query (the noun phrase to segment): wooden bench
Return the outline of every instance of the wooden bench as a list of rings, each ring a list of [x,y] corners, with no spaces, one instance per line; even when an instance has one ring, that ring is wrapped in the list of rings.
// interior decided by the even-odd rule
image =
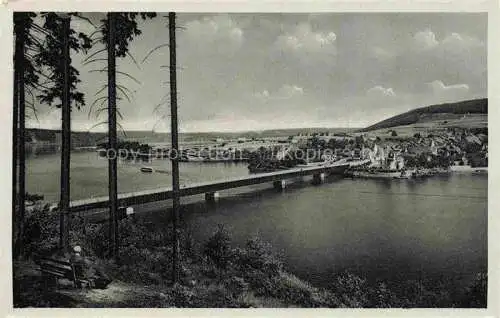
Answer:
[[[41,257],[37,259],[37,263],[40,267],[41,272],[45,282],[46,289],[48,284],[49,279],[54,279],[57,287],[59,286],[59,279],[64,278],[69,280],[73,283],[73,287],[78,287],[83,288],[84,285],[90,286],[92,285],[90,280],[84,279],[76,275],[82,271],[78,271],[78,267],[73,264],[68,260],[63,260],[45,257]]]

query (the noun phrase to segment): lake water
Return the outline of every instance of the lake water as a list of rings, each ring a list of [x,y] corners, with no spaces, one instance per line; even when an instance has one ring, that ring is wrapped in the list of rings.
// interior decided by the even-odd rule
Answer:
[[[108,163],[107,159],[99,157],[96,152],[81,152],[71,154],[70,180],[71,200],[83,199],[93,197],[106,196],[108,189]],[[171,174],[159,173],[140,173],[141,166],[149,166],[160,169],[171,171],[171,165],[169,160],[154,160],[150,162],[120,161],[118,165],[118,192],[123,193],[171,186]],[[59,201],[60,171],[60,155],[55,154],[28,158],[26,163],[27,173],[27,192],[43,194],[46,201],[55,202]],[[196,163],[180,163],[180,169],[181,173],[180,180],[181,185],[204,181],[217,180],[240,176],[248,174],[248,170],[245,164],[223,163],[202,164]]]
[[[216,206],[208,207],[203,203],[194,204],[182,217],[193,231],[195,238],[201,240],[212,234],[219,224],[224,224],[231,234],[236,244],[242,244],[255,233],[268,242],[282,255],[289,270],[321,286],[331,275],[346,270],[366,276],[392,280],[417,278],[422,275],[452,277],[464,276],[487,269],[487,175],[455,174],[421,180],[383,180],[335,179],[318,186],[312,186],[308,179],[298,181],[282,192],[275,191],[271,185],[260,185],[222,192],[222,198]],[[95,153],[76,153],[72,155],[71,180],[72,199],[107,195],[107,161],[99,158]],[[27,160],[27,192],[43,194],[48,201],[57,201],[59,184],[59,155],[50,155]],[[181,183],[229,178],[249,174],[245,164],[211,164],[181,163]],[[171,174],[145,174],[138,171],[142,163],[119,163],[119,192],[125,192],[170,186]],[[158,160],[146,165],[169,169],[170,163],[165,160]],[[183,198],[183,203],[194,200]]]

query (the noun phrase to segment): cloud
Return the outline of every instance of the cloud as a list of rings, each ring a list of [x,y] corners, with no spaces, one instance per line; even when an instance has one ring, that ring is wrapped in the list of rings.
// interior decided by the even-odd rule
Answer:
[[[420,85],[439,79],[445,83],[465,83],[469,84],[468,90],[470,94],[487,94],[487,52],[483,42],[477,38],[456,32],[443,32],[444,36],[439,36],[430,29],[417,33],[409,38],[409,42],[404,43],[398,51],[396,57],[388,61],[389,68],[395,70],[399,84],[410,86]],[[452,91],[447,91],[448,96]],[[465,92],[464,88],[460,89]],[[427,88],[423,88],[428,92]]]
[[[77,34],[81,32],[89,36],[97,30],[91,25],[88,22],[73,18],[70,23],[71,28],[75,31],[76,31]]]
[[[295,85],[291,85],[285,84],[278,90],[278,96],[286,98],[289,98],[294,96],[303,95],[304,91],[302,87],[299,87]]]
[[[296,85],[283,84],[279,89],[272,93],[270,93],[267,89],[262,91],[255,94],[256,97],[265,101],[270,100],[278,100],[289,99],[295,97],[304,95],[304,89]]]
[[[372,97],[395,97],[396,95],[393,89],[394,88],[385,88],[379,85],[377,85],[367,90],[367,96]]]
[[[337,37],[334,32],[314,32],[312,29],[310,24],[305,22],[298,25],[290,32],[278,36],[275,43],[276,47],[284,51],[301,52],[315,53],[322,52],[336,53],[336,48],[335,44]]]
[[[421,31],[417,32],[413,37],[414,42],[418,50],[419,49],[424,49],[422,50],[430,49],[434,48],[439,45],[439,43],[436,38],[435,33],[428,29],[429,30]]]
[[[460,97],[461,95],[465,95],[469,90],[469,86],[466,84],[445,85],[442,81],[438,80],[433,81],[427,84],[435,95],[447,97]]]
[[[378,46],[373,46],[375,47],[372,47],[370,51],[369,50],[370,55],[378,60],[383,61],[389,60],[395,56],[394,52],[392,52],[386,49],[382,48]]]
[[[261,92],[258,92],[254,95],[258,98],[266,99],[267,98],[270,96],[268,90],[265,90]]]
[[[219,46],[222,43],[228,44],[231,48],[236,49],[240,47],[244,41],[244,32],[228,14],[212,16],[190,21],[186,25],[186,33],[189,39],[190,39],[201,44],[212,43]]]
[[[429,55],[440,56],[447,59],[449,54],[462,55],[469,53],[470,50],[484,48],[485,43],[474,37],[454,32],[448,33],[441,39],[439,39],[437,34],[430,29],[425,29],[427,30],[417,32],[410,36],[408,41],[400,43],[397,49],[395,48],[390,49],[381,45],[376,45],[370,48],[369,52],[371,56],[382,60],[397,57],[420,54]]]
[[[414,42],[414,46],[418,49],[423,50],[428,50],[432,49],[439,50],[444,50],[452,52],[458,52],[475,48],[479,48],[484,45],[481,41],[473,37],[466,35],[454,32],[447,35],[440,41],[437,38],[435,33],[432,30],[428,29],[426,30],[417,32],[413,37]]]
[[[450,52],[454,52],[462,50],[467,50],[484,47],[484,43],[477,39],[466,35],[462,35],[458,33],[452,33],[447,36],[442,40],[441,44],[444,50]]]
[[[191,129],[217,127],[227,122],[226,127],[273,127],[278,123],[297,125],[292,119],[312,124],[330,120],[339,126],[345,122],[371,122],[404,111],[408,108],[433,104],[456,94],[465,94],[464,99],[487,95],[487,51],[486,14],[372,14],[293,14],[259,13],[246,14],[184,13],[178,15],[178,23],[183,29],[178,31],[178,93],[180,128],[191,125]],[[134,91],[132,103],[121,99],[119,106],[124,118],[119,122],[127,129],[150,129],[156,124],[158,116],[153,110],[167,92],[168,70],[158,66],[168,64],[168,47],[155,51],[139,70],[129,58],[119,59],[118,68],[138,79],[142,84],[133,83],[123,76],[118,80]],[[138,26],[144,32],[130,43],[131,55],[140,60],[153,48],[169,41],[164,18],[145,21],[138,21]],[[85,66],[75,63],[82,80],[79,86],[85,94],[88,106],[95,99],[94,94],[106,80],[105,74],[89,73],[97,64]],[[98,120],[87,120],[88,107],[72,115],[74,129],[81,129],[77,121],[94,123]],[[39,114],[44,126],[60,127],[60,113],[51,119]],[[85,21],[79,21],[77,29],[92,28]],[[78,62],[83,54],[72,54],[73,61]],[[168,113],[168,103],[161,106],[161,113]],[[468,91],[453,84],[468,84]],[[431,84],[434,80],[441,80],[442,85]],[[234,116],[226,114],[230,110],[235,111]],[[159,120],[167,126],[169,120]],[[167,129],[158,123],[158,129]],[[102,13],[94,21],[103,17]]]
[[[55,127],[60,128],[61,122],[61,110],[57,108],[45,108],[37,111],[37,118],[32,118],[28,119],[26,125],[30,128],[53,128]]]

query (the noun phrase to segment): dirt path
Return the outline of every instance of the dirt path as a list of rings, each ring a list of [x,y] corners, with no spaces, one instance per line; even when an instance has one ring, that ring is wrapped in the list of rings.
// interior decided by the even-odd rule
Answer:
[[[14,307],[122,307],[169,307],[171,303],[166,295],[161,292],[160,288],[154,288],[150,286],[143,286],[125,283],[120,281],[114,281],[105,289],[75,289],[68,280],[60,280],[60,285],[57,289],[55,286],[49,286],[46,290],[38,265],[26,262],[15,262],[14,267]]]
[[[130,284],[119,281],[114,281],[105,289],[69,289],[57,291],[62,295],[69,297],[76,303],[76,307],[149,307],[171,307],[170,302],[167,296],[158,290],[156,290],[150,286],[142,286]]]

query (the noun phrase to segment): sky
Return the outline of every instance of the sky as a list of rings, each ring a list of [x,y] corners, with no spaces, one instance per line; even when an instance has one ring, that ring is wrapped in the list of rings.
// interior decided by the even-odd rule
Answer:
[[[487,13],[353,13],[308,13],[208,14],[179,13],[177,17],[178,110],[180,132],[218,131],[222,132],[307,127],[363,127],[414,108],[445,102],[487,97]],[[168,43],[167,14],[159,14],[158,18],[138,23],[143,33],[130,44],[130,52],[137,64],[129,57],[117,59],[118,83],[126,88],[130,101],[119,91],[118,107],[122,116],[118,121],[125,130],[169,131],[169,48],[165,46],[156,50],[143,62],[150,50]],[[85,95],[87,106],[72,112],[72,130],[106,131],[106,124],[96,125],[106,119],[106,112],[90,111],[90,104],[106,92],[96,95],[106,82],[106,73],[94,71],[106,67],[106,60],[83,64],[85,54],[72,52],[72,64],[81,72],[79,88]],[[33,117],[28,121],[28,127],[57,129],[61,127],[61,110],[38,104],[37,119]],[[95,27],[83,20],[72,19],[72,28],[91,34]],[[100,13],[85,13],[96,25],[105,15]],[[107,53],[103,52],[95,57],[105,59]],[[90,53],[103,49],[98,44]]]

